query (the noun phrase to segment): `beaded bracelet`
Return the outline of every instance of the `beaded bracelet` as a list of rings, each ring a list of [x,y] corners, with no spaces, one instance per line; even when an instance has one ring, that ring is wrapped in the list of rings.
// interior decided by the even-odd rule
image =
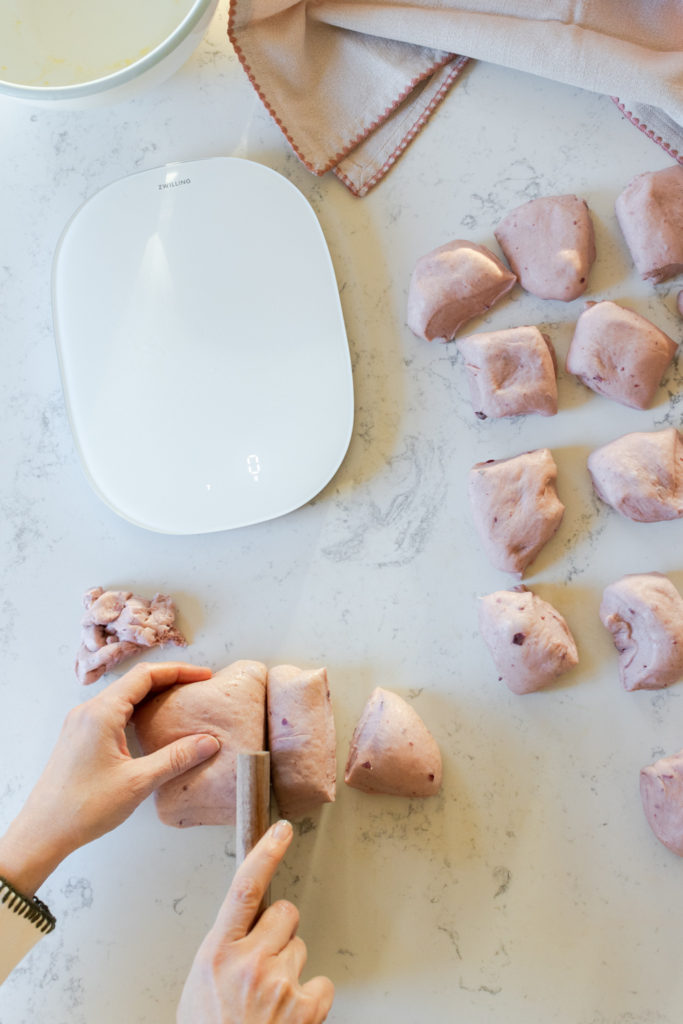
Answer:
[[[16,914],[35,924],[39,931],[46,934],[54,930],[56,924],[56,920],[45,903],[38,898],[28,899],[20,893],[5,879],[0,876],[0,903]]]

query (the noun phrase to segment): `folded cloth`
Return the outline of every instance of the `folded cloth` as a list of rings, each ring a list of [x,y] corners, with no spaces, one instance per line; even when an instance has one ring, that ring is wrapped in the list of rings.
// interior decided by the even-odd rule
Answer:
[[[228,36],[253,86],[301,160],[316,175],[332,169],[354,194],[363,195],[385,174],[439,104],[470,58],[477,58],[612,96],[631,121],[683,163],[683,0],[517,0],[513,7],[505,0],[378,0],[229,0]]]

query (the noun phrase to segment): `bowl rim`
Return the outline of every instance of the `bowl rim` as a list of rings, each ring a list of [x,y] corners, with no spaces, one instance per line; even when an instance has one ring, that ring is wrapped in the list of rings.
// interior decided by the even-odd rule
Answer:
[[[68,99],[75,99],[108,90],[129,82],[149,70],[174,51],[181,42],[189,35],[209,9],[217,6],[217,0],[195,0],[190,9],[171,34],[154,48],[133,63],[110,74],[84,82],[67,85],[49,86],[22,85],[0,77],[0,95],[23,99],[57,102]]]

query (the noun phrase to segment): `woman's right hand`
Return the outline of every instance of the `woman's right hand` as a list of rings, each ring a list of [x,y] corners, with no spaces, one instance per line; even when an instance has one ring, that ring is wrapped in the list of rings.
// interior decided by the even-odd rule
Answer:
[[[277,901],[254,923],[260,904],[292,838],[292,827],[287,821],[279,821],[269,829],[238,869],[214,924],[199,948],[184,986],[177,1013],[177,1024],[322,1024],[330,1010],[334,994],[332,982],[327,977],[316,977],[302,985],[299,979],[306,961],[306,946],[296,934],[299,921],[298,909],[286,900]]]

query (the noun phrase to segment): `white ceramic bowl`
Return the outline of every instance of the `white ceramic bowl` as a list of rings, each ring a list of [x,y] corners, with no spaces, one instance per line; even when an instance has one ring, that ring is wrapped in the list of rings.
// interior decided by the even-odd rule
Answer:
[[[183,64],[202,39],[217,5],[216,0],[103,0],[0,0],[0,94],[39,104],[63,107],[82,107],[113,102],[127,98],[166,78]]]

